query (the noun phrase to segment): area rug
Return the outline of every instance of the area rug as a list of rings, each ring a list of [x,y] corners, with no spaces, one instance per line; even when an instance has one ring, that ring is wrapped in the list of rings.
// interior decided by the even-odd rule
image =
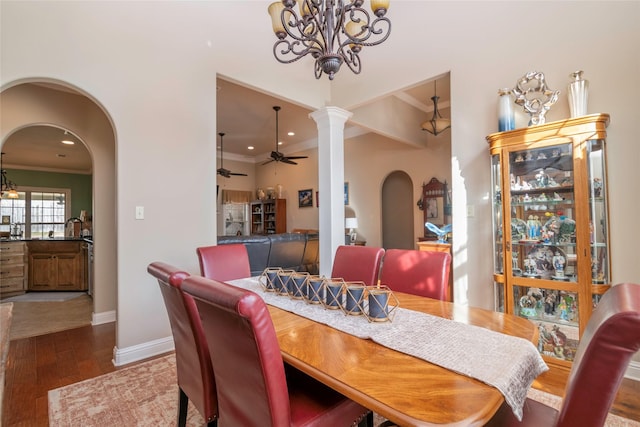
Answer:
[[[75,328],[91,324],[93,308],[93,300],[85,293],[68,301],[44,302],[13,302],[13,319],[9,334],[10,340],[26,338]]]
[[[81,296],[86,294],[86,292],[66,292],[28,292],[24,294],[8,298],[3,300],[3,302],[61,302],[70,300]]]
[[[49,391],[49,423],[51,427],[62,426],[67,427],[80,426],[84,427],[112,425],[135,426],[164,426],[175,425],[177,418],[178,392],[176,380],[175,355],[173,353],[147,362],[124,368],[112,373]],[[558,407],[561,399],[551,394],[531,389],[529,396],[551,406]],[[640,427],[640,423],[609,414],[606,427]],[[196,409],[190,404],[188,409],[187,426],[194,427],[204,425],[204,421]],[[381,417],[375,416],[374,426],[384,421]]]

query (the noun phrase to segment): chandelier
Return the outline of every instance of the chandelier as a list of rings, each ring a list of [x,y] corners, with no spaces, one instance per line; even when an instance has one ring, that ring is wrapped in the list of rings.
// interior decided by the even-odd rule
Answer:
[[[438,102],[439,98],[437,95],[437,85],[434,80],[434,96],[430,98],[433,102],[434,108],[432,119],[421,124],[422,129],[436,136],[451,126],[451,120],[443,118],[438,110]]]
[[[3,151],[0,155],[0,173],[1,177],[0,184],[0,199],[6,192],[8,198],[15,199],[19,198],[16,185],[13,181],[8,180],[6,170],[2,168],[2,158],[5,154]]]
[[[361,70],[360,52],[364,46],[375,46],[385,41],[390,33],[391,23],[385,16],[389,6],[389,0],[370,0],[371,8],[376,18],[372,17],[366,9],[362,8],[364,0],[280,0],[271,4],[268,8],[272,21],[273,30],[278,39],[273,48],[274,57],[281,63],[292,63],[309,54],[315,59],[315,76],[318,80],[323,72],[333,79],[344,62],[355,74],[359,74]],[[300,1],[299,12],[293,9],[297,1]]]

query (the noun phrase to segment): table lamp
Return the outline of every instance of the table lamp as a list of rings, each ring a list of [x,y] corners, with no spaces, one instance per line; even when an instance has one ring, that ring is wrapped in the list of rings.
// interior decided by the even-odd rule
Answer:
[[[345,218],[345,228],[349,228],[350,241],[351,245],[354,245],[356,241],[356,237],[357,237],[355,230],[358,226],[357,218],[353,217],[349,218]]]

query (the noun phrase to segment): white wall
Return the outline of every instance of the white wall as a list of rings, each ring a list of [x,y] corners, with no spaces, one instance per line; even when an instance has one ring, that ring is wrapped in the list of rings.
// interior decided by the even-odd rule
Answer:
[[[1,85],[29,77],[50,77],[73,83],[98,99],[113,118],[117,140],[118,301],[118,349],[131,350],[122,360],[150,352],[155,342],[171,335],[167,323],[156,321],[164,308],[156,285],[146,272],[147,263],[160,259],[197,272],[194,247],[211,241],[216,234],[215,220],[215,78],[217,72],[315,109],[323,106],[331,96],[331,104],[347,109],[367,100],[450,70],[451,82],[456,300],[491,308],[492,302],[491,220],[487,197],[490,179],[486,135],[496,130],[497,88],[513,85],[525,72],[536,69],[545,72],[550,88],[563,90],[563,96],[547,117],[551,121],[569,116],[564,90],[570,73],[581,68],[591,83],[590,111],[612,113],[609,148],[613,281],[640,281],[640,266],[636,261],[636,200],[627,194],[626,184],[640,182],[639,147],[635,143],[636,105],[640,90],[636,82],[640,69],[640,32],[637,25],[640,15],[639,2],[415,2],[395,0],[388,15],[394,24],[390,40],[363,52],[363,73],[357,76],[344,69],[330,86],[326,78],[316,82],[309,60],[283,66],[272,58],[273,37],[264,1],[170,2],[1,2]],[[145,206],[146,220],[134,220],[134,207]],[[475,205],[475,217],[466,218],[466,205]]]

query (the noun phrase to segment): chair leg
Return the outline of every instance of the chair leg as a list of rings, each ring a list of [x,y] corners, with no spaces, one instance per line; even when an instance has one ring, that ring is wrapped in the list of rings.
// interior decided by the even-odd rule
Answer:
[[[207,422],[207,427],[217,427],[217,420],[218,422],[217,418],[213,420],[208,423]]]
[[[187,414],[188,406],[188,397],[180,387],[179,392],[179,397],[178,420],[178,427],[185,427],[186,425]]]
[[[359,422],[358,427],[374,427],[374,419],[373,412],[369,411],[365,417]]]

